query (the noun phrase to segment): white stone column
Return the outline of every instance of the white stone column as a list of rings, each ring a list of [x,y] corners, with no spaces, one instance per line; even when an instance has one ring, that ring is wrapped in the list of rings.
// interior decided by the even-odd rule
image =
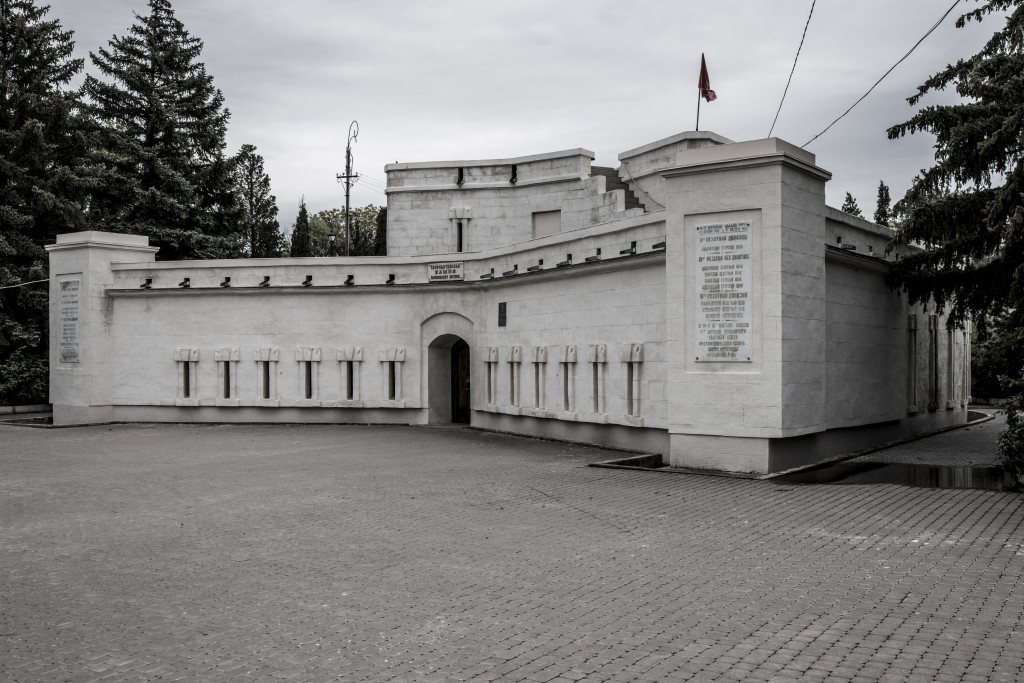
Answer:
[[[681,165],[663,172],[666,183],[666,305],[668,378],[667,387],[671,465],[746,472],[768,472],[782,439],[815,433],[824,430],[826,302],[825,273],[825,184],[831,174],[815,165],[814,155],[775,138],[689,150],[677,158]],[[742,283],[750,330],[738,336],[735,325],[727,331],[735,353],[701,353],[714,338],[708,324],[718,319],[699,308],[713,281],[705,267],[718,262],[721,254],[744,266],[729,273],[750,280]],[[740,249],[715,251],[700,231],[717,226],[726,241],[733,231],[745,241]]]
[[[157,248],[148,246],[148,237],[89,231],[56,236],[56,243],[45,247],[49,257],[50,401],[53,405],[54,424],[96,423],[114,420],[112,382],[118,360],[113,351],[113,338],[108,334],[112,302],[104,293],[114,284],[111,263],[145,263],[154,261]]]

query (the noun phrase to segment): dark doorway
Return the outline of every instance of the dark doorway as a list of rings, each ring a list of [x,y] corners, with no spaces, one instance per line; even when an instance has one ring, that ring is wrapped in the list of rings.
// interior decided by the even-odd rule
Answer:
[[[459,339],[451,346],[451,406],[452,422],[470,424],[470,350],[468,344],[463,339]]]

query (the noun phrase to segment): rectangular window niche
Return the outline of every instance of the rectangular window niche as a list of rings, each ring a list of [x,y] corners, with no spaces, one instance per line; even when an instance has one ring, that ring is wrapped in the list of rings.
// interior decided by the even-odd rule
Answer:
[[[559,416],[563,419],[576,419],[576,378],[577,346],[568,344],[564,349],[560,360],[561,380],[561,407],[563,414]]]
[[[484,347],[481,354],[485,364],[485,403],[488,410],[494,410],[497,404],[498,362],[498,347]]]
[[[177,376],[177,392],[175,405],[182,406],[198,406],[197,368],[199,357],[199,350],[195,348],[178,348],[173,351]]]
[[[257,390],[255,405],[260,406],[279,407],[277,380],[278,374],[278,364],[280,360],[280,348],[264,347],[256,350],[254,354],[257,370]]]
[[[320,406],[319,393],[319,368],[322,357],[322,353],[320,347],[298,347],[295,351],[295,357],[298,364],[298,387],[299,391],[297,405],[302,406]]]
[[[621,359],[624,364],[625,374],[624,388],[623,415],[626,424],[634,426],[643,426],[642,409],[643,405],[642,392],[641,370],[644,358],[644,343],[634,343],[623,345],[621,351]]]
[[[546,380],[548,352],[548,348],[543,346],[533,347],[533,406],[538,416],[543,416],[546,410],[547,399],[546,394],[547,384]]]
[[[907,316],[907,354],[906,363],[907,399],[907,413],[912,415],[919,412],[917,384],[917,315],[912,313]]]
[[[603,344],[597,344],[588,346],[588,360],[590,367],[590,406],[591,412],[599,416],[603,416],[607,413],[605,388],[606,384],[607,364],[607,346]]]
[[[218,373],[217,384],[217,398],[215,404],[218,406],[235,407],[239,405],[237,385],[237,371],[240,353],[238,348],[217,348],[214,353]]]
[[[519,407],[522,401],[521,390],[522,346],[511,346],[508,352],[509,384],[509,411],[515,414],[519,414]]]
[[[406,349],[402,347],[378,347],[378,357],[381,367],[381,407],[404,408],[405,404],[402,382],[402,371],[406,358]]]
[[[338,349],[337,358],[341,367],[341,389],[340,394],[341,398],[338,402],[338,407],[362,407],[361,392],[361,367],[363,359],[363,349],[359,347],[344,347]]]

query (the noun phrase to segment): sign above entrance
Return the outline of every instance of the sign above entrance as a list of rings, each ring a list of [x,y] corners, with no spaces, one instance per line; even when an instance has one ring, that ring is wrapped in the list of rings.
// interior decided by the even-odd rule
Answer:
[[[427,264],[429,282],[455,281],[464,279],[464,266],[463,262],[449,262],[445,263],[437,263]]]

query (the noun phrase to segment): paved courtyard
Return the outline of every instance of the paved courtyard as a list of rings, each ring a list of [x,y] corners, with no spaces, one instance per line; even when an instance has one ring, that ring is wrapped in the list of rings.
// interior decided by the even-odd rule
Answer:
[[[1004,492],[914,489],[892,485],[851,486],[797,485],[706,476],[587,468],[589,462],[616,457],[610,451],[459,429],[321,426],[112,426],[44,430],[0,425],[0,681],[74,680],[513,681],[1011,681],[1024,679],[1024,495]]]

